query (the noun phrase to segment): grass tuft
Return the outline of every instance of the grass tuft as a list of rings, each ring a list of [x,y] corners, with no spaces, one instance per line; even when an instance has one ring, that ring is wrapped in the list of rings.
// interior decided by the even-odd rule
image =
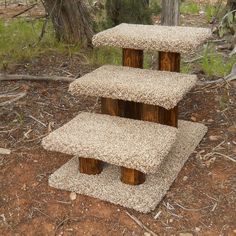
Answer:
[[[68,45],[57,41],[54,36],[52,26],[51,24],[48,25],[47,30],[41,42],[38,42],[41,32],[43,24],[43,20],[36,20],[32,22],[27,21],[23,20],[16,20],[6,21],[0,20],[0,63],[1,61],[0,67],[6,66],[6,65],[20,61],[30,60],[30,59],[38,56],[51,50],[56,50],[60,52],[66,52],[71,55],[72,54],[80,49],[79,45]]]
[[[184,2],[182,3],[181,4],[180,9],[180,13],[183,14],[198,14],[201,9],[200,8],[199,4],[198,4],[194,2]]]

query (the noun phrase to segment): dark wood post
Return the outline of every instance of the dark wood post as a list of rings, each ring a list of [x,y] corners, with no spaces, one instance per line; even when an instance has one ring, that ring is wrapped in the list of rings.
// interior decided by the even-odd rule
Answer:
[[[125,66],[137,68],[143,68],[143,50],[125,49],[123,49],[123,66]],[[141,118],[141,112],[142,104],[140,103],[131,102],[127,101],[121,101],[120,99],[119,104],[119,108],[121,116],[128,118],[136,119],[140,120]],[[131,185],[137,185],[141,184],[145,182],[145,174],[137,170],[123,167],[121,167],[121,181],[124,183]]]
[[[139,185],[145,182],[146,178],[145,174],[144,174],[141,172],[134,169],[130,169],[125,167],[121,167],[121,181],[126,184],[133,185]]]
[[[155,122],[166,125],[177,127],[178,125],[178,106],[177,106],[170,110],[166,110],[165,108],[152,105],[143,104],[142,106],[141,119],[146,121]],[[180,72],[180,54],[178,53],[164,52],[159,52],[159,70],[164,71],[176,72]]]
[[[179,53],[165,52],[159,52],[159,70],[164,71],[176,72],[180,72],[180,61],[181,57]],[[161,124],[169,125],[171,126],[178,127],[178,106],[177,106],[172,109],[168,110],[167,110],[163,108],[159,108],[159,119]]]
[[[79,169],[80,173],[88,174],[89,175],[93,175],[100,174],[102,171],[102,163],[103,165],[102,161],[90,158],[85,158],[79,157]]]

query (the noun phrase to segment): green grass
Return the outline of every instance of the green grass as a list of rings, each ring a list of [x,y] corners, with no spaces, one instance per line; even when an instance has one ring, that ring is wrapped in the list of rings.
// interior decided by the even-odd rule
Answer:
[[[199,5],[197,3],[191,2],[186,2],[181,3],[180,9],[180,13],[183,14],[198,14],[201,9]]]
[[[54,37],[53,30],[51,24],[48,25],[47,30],[41,42],[38,42],[41,32],[43,24],[43,20],[37,20],[32,22],[28,22],[24,20],[15,20],[7,21],[0,20],[0,63],[1,61],[0,67],[5,66],[8,64],[31,59],[38,56],[51,50],[55,50],[59,52],[66,52],[71,55],[81,49],[78,45],[68,45],[57,41]]]
[[[201,63],[201,65],[202,69],[207,76],[214,76],[223,77],[227,75],[231,72],[232,67],[236,60],[236,56],[235,56],[231,58],[226,58],[222,55],[217,53],[212,49],[206,48],[203,54],[203,57],[200,63]]]

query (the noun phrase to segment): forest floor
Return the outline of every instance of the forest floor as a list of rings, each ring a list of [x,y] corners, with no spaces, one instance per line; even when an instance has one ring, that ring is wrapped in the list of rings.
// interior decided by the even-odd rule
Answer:
[[[165,197],[154,211],[148,214],[144,214],[83,195],[77,195],[76,200],[71,200],[69,192],[57,190],[48,186],[48,176],[69,160],[72,156],[44,151],[40,143],[42,138],[74,117],[81,111],[100,111],[100,105],[96,98],[75,98],[68,93],[68,83],[54,82],[4,81],[0,83],[0,103],[3,102],[1,95],[8,93],[25,93],[24,97],[16,102],[2,106],[0,112],[0,147],[10,149],[11,153],[7,155],[0,155],[0,235],[75,235],[98,236],[109,235],[113,236],[128,235],[151,235],[128,216],[127,212],[137,218],[147,227],[158,235],[178,235],[182,236],[201,235],[236,235],[236,218],[235,214],[236,204],[236,188],[235,163],[234,159],[236,155],[236,82],[199,85],[187,95],[180,104],[180,118],[203,123],[208,126],[209,131],[195,152],[192,154]],[[56,52],[52,52],[27,61],[23,61],[8,68],[8,73],[19,74],[31,74],[64,75],[80,76],[94,69],[93,65],[83,64],[78,56],[70,56]],[[204,20],[199,16],[184,16],[184,22],[188,25],[202,25]],[[199,78],[209,79],[198,70]]]

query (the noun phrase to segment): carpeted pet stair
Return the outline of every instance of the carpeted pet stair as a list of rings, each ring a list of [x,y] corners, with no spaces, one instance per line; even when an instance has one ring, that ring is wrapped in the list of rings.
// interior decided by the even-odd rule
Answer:
[[[102,98],[102,114],[98,114],[82,112],[69,122],[43,139],[42,144],[45,149],[73,155],[72,159],[49,177],[49,185],[63,190],[72,191],[101,199],[146,213],[154,209],[166,193],[177,176],[187,159],[200,142],[208,130],[204,125],[187,121],[178,121],[178,104],[193,87],[197,80],[196,76],[177,73],[172,71],[179,71],[179,64],[180,54],[195,49],[210,36],[210,29],[183,27],[149,26],[123,24],[95,35],[93,41],[96,46],[117,46],[123,48],[123,66],[131,67],[111,66],[104,66],[78,79],[70,85],[69,91],[75,95],[97,96]],[[156,71],[141,69],[143,61],[143,50],[159,50],[162,54],[160,68],[169,71]]]

